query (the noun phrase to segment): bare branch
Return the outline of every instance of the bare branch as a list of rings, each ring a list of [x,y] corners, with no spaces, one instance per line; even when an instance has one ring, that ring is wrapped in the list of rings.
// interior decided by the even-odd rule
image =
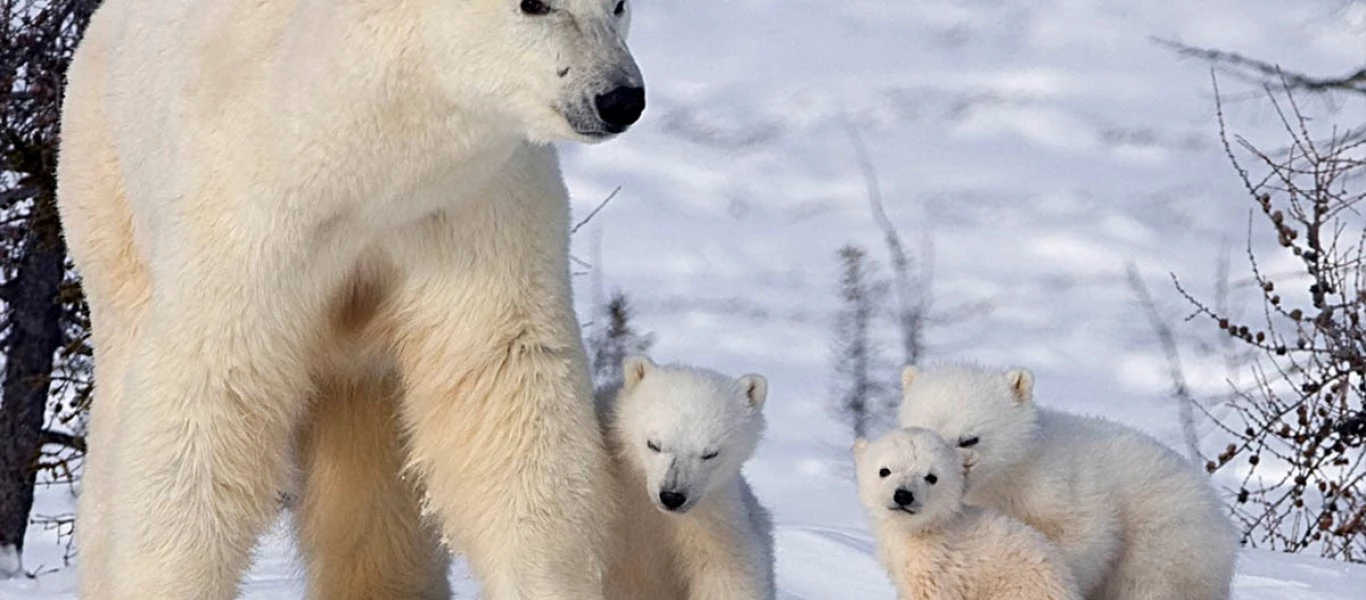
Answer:
[[[1159,344],[1167,361],[1168,374],[1173,386],[1172,394],[1178,405],[1179,420],[1188,456],[1195,464],[1202,464],[1204,460],[1199,447],[1199,439],[1195,424],[1195,400],[1191,393],[1184,374],[1184,370],[1175,335],[1166,321],[1160,314],[1152,297],[1137,268],[1132,262],[1125,266],[1129,286],[1144,309]]]
[[[571,234],[577,233],[579,229],[587,224],[604,208],[615,198],[622,188],[618,186],[606,197],[582,220],[573,226],[570,231]]]
[[[1284,82],[1290,89],[1320,92],[1338,90],[1366,94],[1366,67],[1341,76],[1316,77],[1294,72],[1285,71],[1278,65],[1232,52],[1191,46],[1172,40],[1160,38],[1152,38],[1155,43],[1173,50],[1182,56],[1208,61],[1234,77],[1264,85]]]
[[[82,452],[86,452],[86,442],[84,436],[77,436],[61,432],[46,429],[41,432],[41,442],[45,445],[57,445],[76,450]]]

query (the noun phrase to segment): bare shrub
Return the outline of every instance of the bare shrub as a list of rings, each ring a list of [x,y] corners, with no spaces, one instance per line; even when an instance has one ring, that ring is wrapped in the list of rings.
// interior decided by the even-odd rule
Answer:
[[[1266,258],[1253,251],[1249,232],[1248,256],[1263,309],[1258,317],[1240,320],[1195,298],[1176,282],[1179,292],[1227,337],[1259,353],[1252,365],[1254,384],[1234,394],[1223,417],[1207,414],[1233,441],[1205,465],[1208,472],[1231,474],[1238,483],[1231,492],[1233,513],[1243,529],[1244,544],[1291,552],[1313,551],[1330,558],[1366,562],[1366,504],[1361,483],[1366,473],[1366,335],[1361,324],[1366,314],[1366,280],[1361,263],[1366,256],[1366,223],[1360,210],[1366,194],[1366,143],[1334,130],[1321,140],[1310,134],[1310,120],[1301,112],[1289,85],[1267,93],[1291,142],[1288,148],[1268,154],[1237,135],[1230,140],[1219,104],[1220,130],[1225,149],[1256,208],[1252,213],[1268,224],[1282,251],[1293,257],[1293,272],[1272,274],[1261,268]]]
[[[637,333],[631,323],[633,313],[629,299],[624,292],[616,291],[605,306],[600,307],[587,342],[595,395],[619,385],[623,379],[622,364],[627,356],[646,353],[654,343],[653,335]]]
[[[933,241],[927,230],[922,232],[918,257],[908,250],[901,234],[886,212],[878,175],[864,142],[856,127],[846,121],[845,127],[854,149],[865,187],[871,213],[882,235],[891,266],[894,301],[891,312],[900,336],[903,365],[915,365],[921,362],[926,352],[926,331],[930,317],[932,300],[933,272],[932,267]]]

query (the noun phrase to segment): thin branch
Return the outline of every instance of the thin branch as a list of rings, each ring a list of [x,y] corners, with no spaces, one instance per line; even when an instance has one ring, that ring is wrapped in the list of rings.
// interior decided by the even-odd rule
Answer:
[[[571,228],[570,233],[575,234],[579,229],[587,224],[617,196],[621,189],[619,185],[589,213],[586,217]]]
[[[913,299],[910,265],[911,260],[898,231],[886,213],[881,189],[876,170],[867,149],[856,127],[847,119],[843,119],[843,125],[854,149],[857,162],[863,178],[871,211],[877,225],[882,232],[889,255],[895,283],[897,304],[896,320],[902,334],[902,342],[905,364],[918,364],[923,353],[923,332],[925,317],[923,310],[929,304],[924,297],[927,293],[921,284],[919,301]]]
[[[43,445],[57,445],[62,446],[76,450],[80,452],[86,452],[87,448],[86,441],[84,436],[77,436],[61,432],[44,429],[40,435],[40,440]]]
[[[1190,46],[1170,39],[1152,38],[1155,43],[1173,50],[1182,56],[1201,59],[1225,67],[1225,71],[1239,78],[1264,84],[1282,80],[1292,89],[1300,89],[1313,92],[1339,90],[1357,93],[1366,93],[1366,67],[1338,77],[1315,77],[1293,72],[1287,72],[1277,65],[1233,52]]]
[[[1191,393],[1184,374],[1184,370],[1175,335],[1166,321],[1160,314],[1153,299],[1136,266],[1132,262],[1125,266],[1129,285],[1147,314],[1150,324],[1166,358],[1169,377],[1173,386],[1172,393],[1178,404],[1178,416],[1184,440],[1189,458],[1196,464],[1202,464],[1204,460],[1199,447],[1199,439],[1195,424],[1194,406],[1196,402]]]

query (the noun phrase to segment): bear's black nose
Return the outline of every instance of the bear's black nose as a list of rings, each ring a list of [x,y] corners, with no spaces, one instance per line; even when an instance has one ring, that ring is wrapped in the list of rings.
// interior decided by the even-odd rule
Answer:
[[[910,491],[903,489],[897,489],[894,493],[893,498],[894,502],[899,506],[903,507],[912,504],[914,501],[914,496]]]
[[[662,504],[669,510],[676,510],[687,502],[687,497],[683,494],[670,491],[661,491],[659,497]]]
[[[639,119],[645,107],[645,92],[643,87],[632,87],[622,86],[600,95],[595,98],[595,105],[600,118],[611,133],[620,133]]]

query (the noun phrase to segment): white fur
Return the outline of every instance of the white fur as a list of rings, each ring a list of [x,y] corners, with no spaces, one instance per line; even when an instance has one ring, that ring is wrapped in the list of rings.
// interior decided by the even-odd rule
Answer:
[[[677,365],[657,366],[646,357],[630,357],[624,362],[624,382],[614,404],[600,407],[618,470],[623,509],[618,559],[609,571],[609,599],[768,600],[774,598],[772,530],[769,514],[757,501],[740,471],[755,449],[765,426],[762,410],[767,391],[765,378],[754,374],[735,379],[707,370]],[[687,500],[671,510],[661,499],[664,492],[681,493]]]
[[[965,463],[970,465],[976,457],[961,456],[933,431],[916,428],[896,429],[875,441],[857,440],[854,448],[860,497],[873,525],[879,544],[879,556],[895,585],[900,600],[1079,600],[1080,596],[1070,572],[1057,551],[1041,534],[1024,524],[993,510],[963,505]],[[898,502],[897,492],[910,495],[910,502]]]
[[[969,477],[967,503],[997,509],[1037,528],[1058,546],[1087,598],[1117,600],[1220,600],[1228,598],[1236,560],[1236,536],[1208,479],[1180,456],[1152,438],[1112,422],[1039,408],[1032,400],[1033,375],[1022,369],[1003,371],[967,365],[952,365],[923,371],[908,366],[903,376],[904,398],[900,413],[901,425],[925,427],[960,445],[973,437],[979,440],[972,448],[981,458]]]
[[[337,594],[358,597],[444,597],[444,566],[416,504],[420,497],[442,536],[467,551],[487,598],[600,598],[603,537],[597,526],[613,514],[607,456],[593,416],[584,354],[572,305],[567,263],[568,200],[550,140],[605,138],[586,108],[610,86],[641,84],[625,44],[626,20],[609,0],[550,0],[554,14],[524,15],[515,0],[108,0],[97,10],[71,65],[63,116],[58,201],[69,244],[90,300],[98,385],[78,525],[82,597],[94,600],[140,598],[220,600],[233,597],[257,536],[269,522],[295,453],[306,458],[302,528],[312,596],[323,596],[326,581],[348,581]]]

